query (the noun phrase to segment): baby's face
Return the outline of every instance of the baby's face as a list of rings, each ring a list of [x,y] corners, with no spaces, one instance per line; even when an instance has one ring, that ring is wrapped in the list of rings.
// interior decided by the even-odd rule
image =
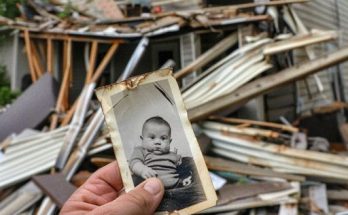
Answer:
[[[142,146],[149,151],[154,153],[155,154],[165,154],[169,153],[170,149],[171,138],[170,135],[170,128],[163,124],[152,123],[150,122],[145,125],[141,138],[142,140]]]

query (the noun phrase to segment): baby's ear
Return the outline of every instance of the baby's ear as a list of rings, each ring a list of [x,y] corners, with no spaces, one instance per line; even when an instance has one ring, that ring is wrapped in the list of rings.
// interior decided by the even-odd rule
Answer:
[[[143,138],[144,137],[140,136],[140,139],[143,140]]]

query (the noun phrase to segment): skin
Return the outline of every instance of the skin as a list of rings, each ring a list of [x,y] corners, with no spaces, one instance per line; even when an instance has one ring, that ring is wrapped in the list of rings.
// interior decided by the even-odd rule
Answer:
[[[123,193],[123,186],[119,168],[116,162],[113,162],[95,172],[81,187],[76,190],[63,206],[60,213],[62,215],[88,214],[117,215],[131,215],[142,214],[146,215],[153,214],[158,206],[163,197],[164,189],[162,182],[158,179],[154,178],[147,179],[133,190],[127,193]]]

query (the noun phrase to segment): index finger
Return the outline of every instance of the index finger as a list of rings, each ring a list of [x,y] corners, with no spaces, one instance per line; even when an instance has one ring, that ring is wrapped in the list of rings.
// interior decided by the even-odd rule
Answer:
[[[118,197],[119,193],[123,188],[123,185],[118,165],[116,161],[115,161],[98,170],[90,176],[90,178],[72,195],[71,199],[75,201],[80,201],[87,202],[93,205],[102,205],[107,203],[113,200]]]

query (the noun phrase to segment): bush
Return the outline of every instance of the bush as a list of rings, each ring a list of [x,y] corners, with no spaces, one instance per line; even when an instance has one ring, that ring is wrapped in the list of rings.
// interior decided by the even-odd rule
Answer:
[[[12,19],[20,15],[20,14],[16,6],[17,3],[22,3],[26,1],[22,0],[0,0],[0,15],[3,16],[7,17]]]
[[[0,107],[2,107],[12,102],[19,94],[19,92],[15,92],[11,90],[10,86],[10,82],[7,77],[6,74],[6,67],[2,65],[0,65]]]

